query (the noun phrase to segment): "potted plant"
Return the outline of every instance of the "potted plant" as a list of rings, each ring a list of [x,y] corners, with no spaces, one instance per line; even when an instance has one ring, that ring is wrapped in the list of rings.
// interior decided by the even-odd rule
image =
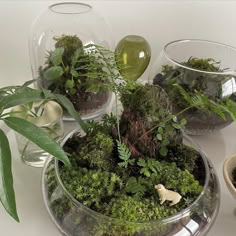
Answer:
[[[47,90],[36,90],[27,86],[35,81],[30,81],[21,86],[11,86],[0,88],[0,120],[4,122],[11,129],[20,134],[50,154],[61,160],[65,165],[70,166],[70,162],[67,156],[58,143],[54,140],[38,126],[23,118],[18,117],[15,115],[20,113],[18,111],[9,110],[13,107],[20,105],[32,103],[39,101],[55,100],[66,108],[70,115],[83,126],[83,123],[78,114],[74,109],[70,101],[65,97],[59,94],[53,94]],[[13,185],[13,180],[11,166],[11,156],[10,145],[7,136],[1,128],[0,130],[0,163],[1,169],[0,173],[1,179],[0,183],[1,183],[0,189],[1,189],[0,199],[7,212],[17,221],[19,220],[16,207],[15,196]]]
[[[89,4],[77,2],[62,2],[49,5],[34,21],[31,26],[29,38],[29,46],[31,65],[34,80],[39,77],[43,79],[43,85],[48,88],[49,86],[51,91],[65,95],[71,100],[76,110],[80,112],[84,119],[89,119],[100,115],[103,111],[109,101],[110,95],[107,89],[106,85],[109,79],[102,69],[101,63],[103,60],[97,49],[96,44],[107,48],[111,48],[112,43],[110,27],[100,13]]]
[[[111,76],[114,76],[115,61],[112,52],[98,45],[91,44],[83,45],[79,37],[75,35],[62,35],[54,38],[55,42],[55,46],[54,50],[48,52],[46,61],[44,66],[39,68],[39,80],[38,85],[48,89],[54,93],[58,93],[67,97],[72,103],[77,111],[85,118],[90,118],[100,114],[104,109],[110,100],[111,96],[110,90],[111,82]]]
[[[215,129],[220,129],[230,124],[234,119],[231,114],[236,107],[235,102],[236,101],[235,92],[236,92],[234,66],[232,58],[236,57],[236,49],[227,45],[222,44],[205,40],[178,40],[167,44],[157,61],[154,63],[150,78],[153,83],[162,86],[168,94],[176,112],[183,110],[189,106],[189,98],[194,96],[203,95],[207,97],[209,104],[201,109],[193,108],[186,110],[183,116],[187,121],[186,129],[187,133],[195,135],[202,134]],[[215,104],[220,105],[215,110]]]
[[[43,192],[45,203],[51,217],[62,233],[69,236],[84,235],[169,235],[191,233],[191,235],[201,235],[205,234],[216,217],[219,205],[219,185],[212,166],[198,147],[186,144],[186,140],[189,141],[181,131],[186,122],[172,113],[171,105],[165,92],[158,86],[137,84],[133,81],[116,89],[121,97],[123,108],[121,116],[105,115],[100,123],[93,121],[86,122],[87,131],[75,132],[66,138],[63,144],[64,149],[68,154],[72,165],[70,169],[60,162],[50,159],[44,169],[43,178]],[[161,193],[163,189],[167,195]]]

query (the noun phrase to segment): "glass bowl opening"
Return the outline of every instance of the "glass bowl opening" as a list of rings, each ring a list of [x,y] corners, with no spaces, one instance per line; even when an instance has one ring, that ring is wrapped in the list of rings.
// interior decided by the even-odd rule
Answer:
[[[236,56],[236,48],[222,43],[207,40],[197,39],[185,39],[173,41],[167,44],[164,48],[164,54],[166,59],[177,66],[194,71],[199,72],[204,72],[204,73],[220,75],[235,74],[236,70],[236,64],[235,66]],[[220,62],[220,65],[223,70],[222,72],[211,72],[202,70],[195,69],[182,64],[187,61],[192,57],[201,58],[213,58],[216,62]]]
[[[65,3],[60,3],[54,4],[50,6],[49,7],[50,10],[55,13],[64,14],[78,14],[85,13],[91,10],[93,8],[90,5],[82,3],[70,2],[63,2]]]

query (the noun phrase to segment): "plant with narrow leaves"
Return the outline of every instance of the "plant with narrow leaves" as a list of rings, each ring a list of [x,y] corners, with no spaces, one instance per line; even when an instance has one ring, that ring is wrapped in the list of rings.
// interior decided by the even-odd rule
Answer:
[[[229,98],[226,98],[224,101],[216,102],[197,90],[194,91],[194,94],[190,95],[184,88],[177,84],[172,85],[176,87],[183,98],[188,105],[181,113],[185,112],[190,109],[195,108],[203,110],[207,112],[211,112],[216,114],[224,120],[226,119],[226,112],[230,115],[233,120],[236,120],[236,102]]]
[[[72,104],[67,98],[57,94],[53,94],[47,90],[37,90],[27,87],[30,84],[35,81],[29,81],[21,86],[11,86],[0,88],[0,120],[4,122],[11,129],[20,134],[50,154],[62,161],[65,165],[70,166],[70,162],[67,156],[58,143],[48,136],[42,129],[26,120],[18,117],[14,117],[14,112],[8,111],[13,107],[19,105],[31,106],[32,102],[55,100],[67,109],[68,112],[86,129],[79,115],[74,109]],[[1,168],[0,175],[0,199],[7,212],[17,221],[19,221],[19,219],[16,208],[15,195],[13,185],[13,181],[11,165],[11,156],[10,145],[6,135],[0,128],[0,164]]]

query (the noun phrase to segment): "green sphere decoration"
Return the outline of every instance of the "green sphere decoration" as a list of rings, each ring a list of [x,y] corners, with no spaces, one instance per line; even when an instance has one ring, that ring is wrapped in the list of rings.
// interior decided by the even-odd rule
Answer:
[[[121,67],[120,71],[121,75],[131,80],[137,80],[144,72],[149,64],[151,57],[151,49],[149,44],[146,39],[141,36],[135,35],[129,35],[121,39],[117,45],[115,50],[116,54],[116,60],[120,63]]]

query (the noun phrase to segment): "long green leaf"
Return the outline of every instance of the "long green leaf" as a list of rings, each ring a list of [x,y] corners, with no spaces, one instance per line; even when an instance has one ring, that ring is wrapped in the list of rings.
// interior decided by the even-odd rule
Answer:
[[[85,133],[87,133],[87,128],[85,124],[81,118],[78,112],[75,110],[73,105],[70,100],[66,97],[62,95],[58,94],[56,94],[55,97],[58,103],[59,102],[64,108],[65,106],[65,108],[68,112],[79,124]]]
[[[6,109],[17,105],[26,104],[32,102],[38,101],[43,99],[44,97],[44,93],[43,95],[42,91],[34,89],[26,88],[27,89],[23,89],[16,93],[4,96],[0,101],[0,109]]]
[[[4,207],[9,214],[19,223],[19,219],[16,208],[15,195],[13,185],[13,179],[11,167],[11,154],[8,140],[6,136],[2,130],[0,130],[0,199]]]
[[[57,142],[50,138],[50,136],[48,135],[40,128],[28,121],[17,117],[8,117],[3,119],[7,126],[8,126],[15,131],[19,133],[34,143],[47,152],[63,162],[65,165],[70,166],[70,162],[67,156],[63,150]]]

